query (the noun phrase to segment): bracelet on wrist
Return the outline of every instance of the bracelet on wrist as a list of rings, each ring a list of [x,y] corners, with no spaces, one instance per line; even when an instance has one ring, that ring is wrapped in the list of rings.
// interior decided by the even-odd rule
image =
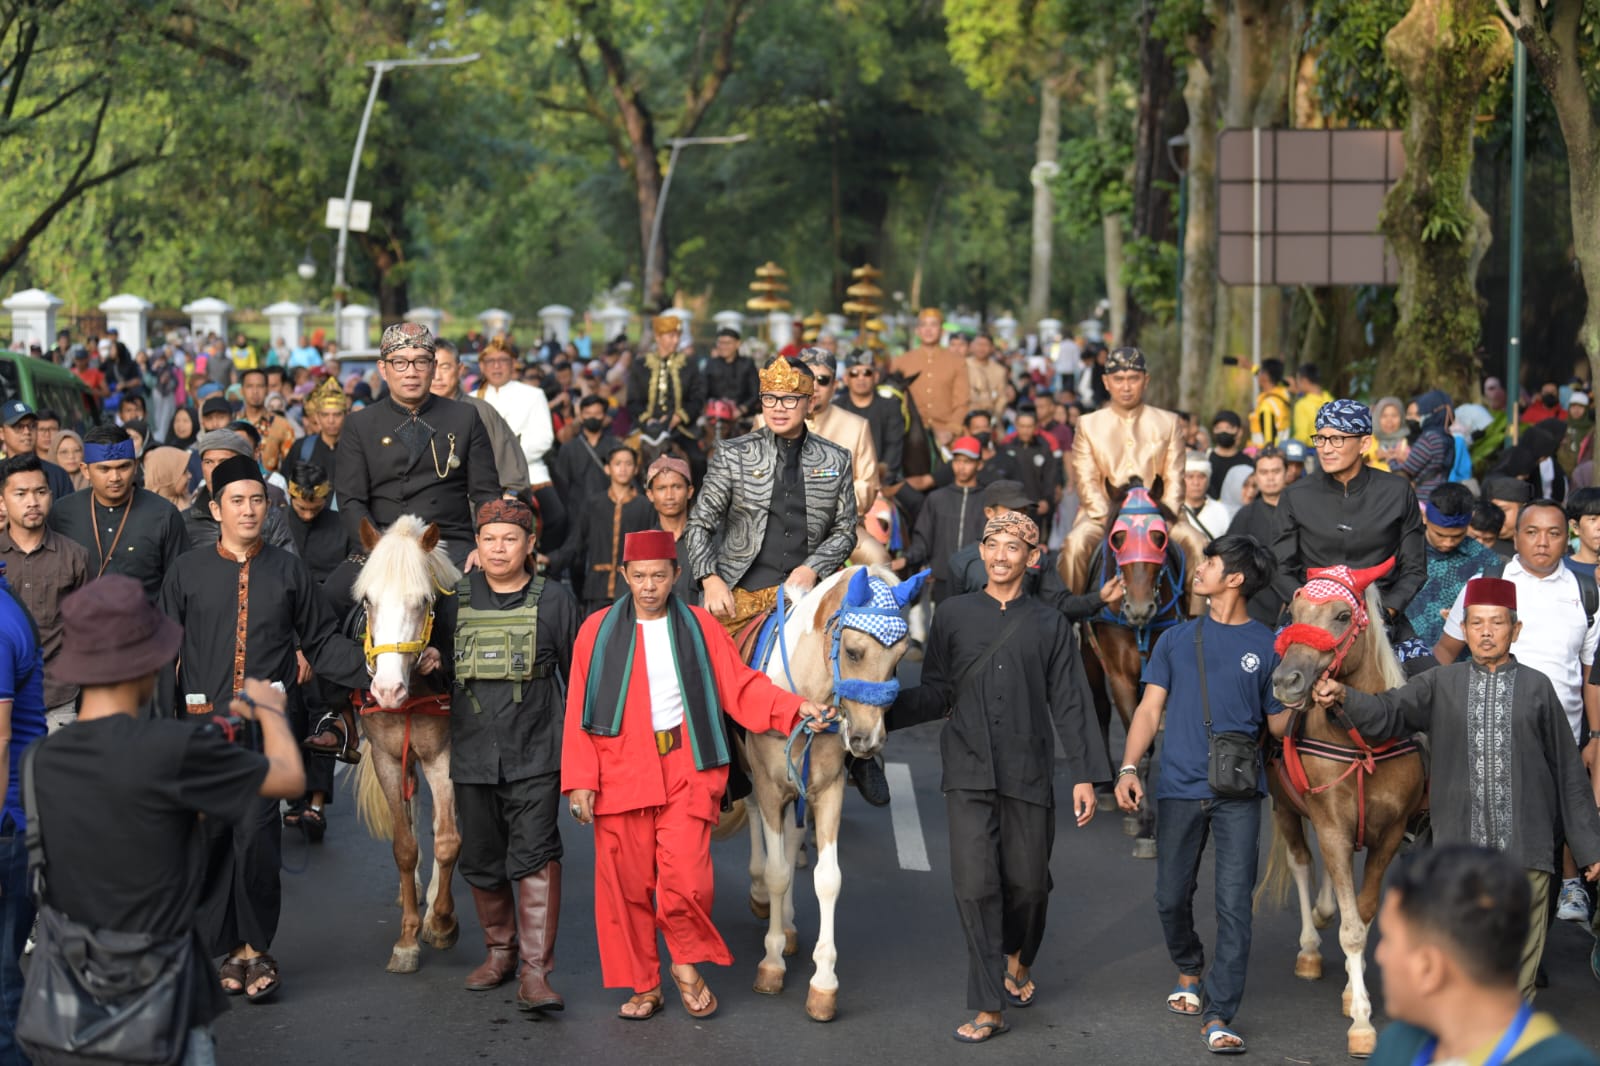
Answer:
[[[1118,769],[1117,776],[1119,778],[1130,775],[1137,775],[1138,771],[1138,767],[1131,765],[1126,765]]]

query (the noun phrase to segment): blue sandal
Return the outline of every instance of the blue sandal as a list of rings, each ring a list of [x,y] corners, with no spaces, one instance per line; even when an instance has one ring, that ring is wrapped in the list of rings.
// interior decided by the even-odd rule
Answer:
[[[1202,1034],[1207,1050],[1213,1054],[1226,1055],[1244,1054],[1247,1050],[1241,1036],[1219,1021],[1214,1021],[1202,1030]],[[1228,1037],[1238,1041],[1238,1044],[1228,1045],[1216,1043],[1218,1037]]]
[[[1198,982],[1193,985],[1176,984],[1167,998],[1167,1010],[1171,1013],[1185,1017],[1198,1017],[1203,1007],[1203,985]],[[1187,1011],[1179,1009],[1173,1005],[1173,1001],[1181,998],[1186,1003],[1192,1003],[1194,1011]]]

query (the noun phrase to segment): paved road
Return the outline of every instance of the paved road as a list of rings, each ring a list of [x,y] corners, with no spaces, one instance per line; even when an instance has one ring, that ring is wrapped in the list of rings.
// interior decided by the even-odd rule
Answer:
[[[716,845],[718,923],[737,960],[731,968],[703,968],[722,1005],[717,1017],[696,1023],[669,993],[667,1010],[647,1023],[626,1023],[613,1015],[625,994],[601,987],[592,916],[592,849],[588,831],[564,820],[565,902],[553,983],[568,999],[566,1012],[539,1019],[516,1011],[513,984],[491,993],[467,993],[460,983],[481,958],[481,939],[464,882],[457,878],[463,940],[451,951],[424,948],[420,973],[397,977],[383,971],[397,927],[395,876],[387,845],[368,839],[355,824],[346,794],[333,810],[327,842],[310,851],[296,838],[285,847],[288,864],[310,863],[304,874],[285,875],[285,915],[275,953],[284,968],[284,989],[274,1005],[238,1005],[218,1025],[224,1063],[425,1066],[462,1063],[717,1063],[1051,1061],[1127,1066],[1208,1061],[1195,1022],[1167,1014],[1163,996],[1173,982],[1152,901],[1154,863],[1132,859],[1119,816],[1102,814],[1083,830],[1062,826],[1054,853],[1050,927],[1035,972],[1039,998],[1032,1008],[1008,1013],[1013,1029],[987,1050],[958,1047],[949,1033],[971,1014],[964,1007],[964,946],[949,892],[947,831],[939,786],[936,726],[895,734],[888,754],[898,783],[912,785],[918,819],[901,800],[899,839],[892,814],[848,797],[841,845],[844,885],[839,915],[840,1012],[833,1024],[813,1024],[802,1011],[817,915],[808,872],[800,872],[797,895],[803,954],[791,962],[789,988],[778,998],[751,991],[763,930],[745,907],[747,846],[742,839]],[[1256,1063],[1329,1064],[1347,1062],[1339,1003],[1342,975],[1334,932],[1323,934],[1328,977],[1316,984],[1292,978],[1299,919],[1274,911],[1257,916],[1249,987],[1238,1023]],[[1554,929],[1547,958],[1553,986],[1539,998],[1574,1034],[1600,1047],[1597,987],[1587,969],[1591,937],[1574,925]],[[1213,939],[1209,860],[1196,905],[1203,939]],[[917,834],[928,862],[918,862]]]

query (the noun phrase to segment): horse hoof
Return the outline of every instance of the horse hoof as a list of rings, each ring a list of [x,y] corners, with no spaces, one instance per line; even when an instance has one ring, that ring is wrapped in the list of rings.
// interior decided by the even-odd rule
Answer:
[[[758,967],[753,989],[756,993],[764,995],[777,995],[782,992],[785,973],[783,969],[762,964]]]
[[[1114,794],[1102,792],[1097,794],[1097,806],[1099,813],[1112,813],[1118,809],[1118,804]]]
[[[1364,1059],[1369,1057],[1374,1053],[1377,1036],[1376,1032],[1371,1030],[1347,1033],[1347,1048],[1349,1056],[1353,1058]]]
[[[1131,853],[1134,858],[1144,860],[1152,860],[1157,857],[1156,844],[1155,840],[1150,838],[1136,839]]]
[[[1320,980],[1323,975],[1323,961],[1320,955],[1302,955],[1297,956],[1295,967],[1295,977],[1310,981]]]
[[[460,930],[459,922],[452,917],[448,926],[442,929],[432,929],[425,924],[424,928],[420,935],[422,942],[438,950],[447,950],[454,947],[459,940]]]
[[[752,913],[758,920],[766,921],[770,919],[771,906],[769,901],[760,901],[751,896],[749,902],[749,906]]]
[[[418,971],[420,962],[420,947],[402,948],[397,947],[393,950],[391,958],[386,968],[388,973],[399,974],[410,974]]]
[[[820,1022],[829,1022],[835,1018],[837,1006],[837,990],[824,991],[812,986],[808,988],[806,1006],[806,1012],[812,1020]]]
[[[784,957],[792,957],[797,955],[799,949],[798,930],[785,930],[785,945],[783,951]]]
[[[1139,818],[1135,815],[1124,815],[1122,826],[1124,835],[1131,837],[1138,837],[1140,832],[1140,823]]]

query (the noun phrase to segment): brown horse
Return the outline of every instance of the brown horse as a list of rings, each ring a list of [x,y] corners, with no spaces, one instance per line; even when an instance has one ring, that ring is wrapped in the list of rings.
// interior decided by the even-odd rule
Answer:
[[[1109,746],[1109,722],[1113,705],[1127,729],[1138,702],[1142,669],[1158,636],[1168,628],[1188,618],[1188,588],[1191,582],[1183,550],[1168,537],[1172,517],[1158,505],[1159,494],[1146,489],[1138,477],[1111,493],[1111,511],[1115,516],[1098,554],[1099,568],[1091,570],[1091,591],[1120,573],[1126,590],[1120,612],[1105,608],[1081,626],[1087,648],[1082,658],[1101,730]],[[1124,831],[1135,838],[1133,857],[1155,858],[1155,826],[1153,806],[1146,798],[1137,813],[1125,816]],[[1148,754],[1139,764],[1140,786],[1144,785],[1150,767]]]
[[[357,786],[358,814],[374,837],[391,840],[400,882],[401,929],[387,968],[392,973],[414,973],[420,965],[419,940],[441,950],[454,946],[459,936],[451,882],[460,847],[453,787],[449,774],[450,725],[448,693],[440,692],[436,674],[413,676],[413,671],[431,633],[436,597],[453,593],[461,575],[440,546],[438,528],[410,515],[400,517],[382,537],[368,521],[362,524],[362,543],[368,557],[353,590],[367,615],[365,643],[374,699],[361,707],[367,757],[361,761]],[[427,890],[427,913],[420,913],[419,848],[412,800],[419,766],[432,794],[434,868]]]
[[[1370,1056],[1377,1042],[1364,975],[1364,955],[1386,868],[1401,845],[1409,818],[1421,807],[1425,772],[1415,744],[1406,741],[1372,747],[1339,720],[1343,712],[1318,709],[1309,696],[1317,679],[1326,675],[1358,691],[1379,692],[1401,685],[1405,677],[1385,632],[1376,584],[1370,583],[1385,567],[1357,573],[1339,567],[1308,572],[1311,579],[1291,603],[1292,625],[1278,637],[1280,663],[1273,675],[1274,694],[1295,716],[1285,740],[1285,756],[1275,761],[1269,780],[1274,800],[1274,840],[1259,895],[1286,901],[1289,873],[1298,891],[1302,925],[1295,975],[1312,981],[1322,977],[1319,928],[1332,918],[1332,895],[1340,914],[1340,938],[1348,978],[1343,997],[1344,1013],[1353,1020],[1347,1034],[1347,1052],[1354,1057]],[[1313,858],[1307,843],[1304,817],[1311,818],[1326,874],[1317,904],[1312,901]],[[1354,878],[1353,855],[1362,845],[1369,849],[1358,894]]]

